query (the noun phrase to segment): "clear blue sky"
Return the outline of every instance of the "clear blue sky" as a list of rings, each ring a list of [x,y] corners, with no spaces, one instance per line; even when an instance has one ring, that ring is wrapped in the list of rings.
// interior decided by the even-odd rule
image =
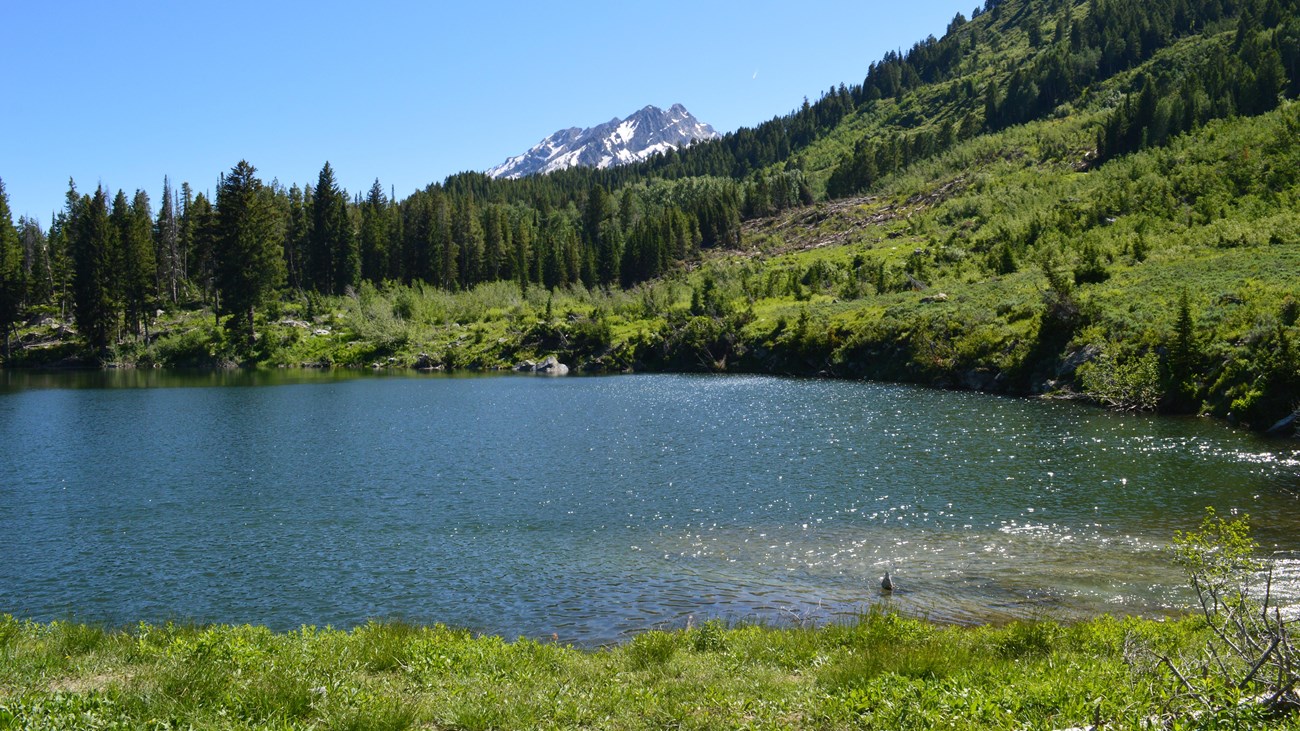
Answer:
[[[842,82],[860,83],[869,64],[890,49],[905,49],[928,34],[940,36],[957,11],[970,15],[978,0],[750,2],[725,3],[519,2],[294,2],[226,0],[214,3],[107,0],[2,0],[0,57],[5,101],[0,117],[0,177],[7,187],[15,220],[25,213],[48,225],[52,211],[61,208],[69,176],[83,193],[101,184],[112,190],[144,188],[157,205],[165,175],[206,192],[241,158],[252,162],[265,180],[313,184],[328,159],[344,188],[365,192],[376,177],[400,197],[461,170],[485,170],[563,127],[589,127],[649,105],[681,104],[722,132],[763,122]]]

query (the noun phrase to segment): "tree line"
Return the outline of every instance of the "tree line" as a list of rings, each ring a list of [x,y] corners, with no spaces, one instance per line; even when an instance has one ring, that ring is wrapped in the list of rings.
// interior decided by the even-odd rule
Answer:
[[[111,193],[102,187],[84,195],[71,180],[63,209],[56,213],[48,230],[24,217],[15,227],[0,180],[0,313],[7,345],[14,325],[28,313],[53,313],[75,320],[78,331],[97,353],[124,339],[146,338],[159,308],[207,306],[223,317],[228,331],[251,343],[256,307],[284,292],[342,295],[365,282],[424,282],[453,291],[502,280],[553,288],[579,285],[590,288],[630,287],[696,260],[702,247],[739,245],[741,220],[812,202],[810,189],[800,173],[780,171],[742,181],[720,178],[649,181],[611,192],[597,182],[582,198],[557,207],[500,201],[466,183],[472,175],[453,176],[446,185],[431,185],[397,202],[376,180],[365,195],[352,197],[338,186],[332,166],[327,161],[314,185],[289,187],[261,181],[252,165],[243,160],[221,177],[214,200],[165,179],[156,212],[146,191]]]

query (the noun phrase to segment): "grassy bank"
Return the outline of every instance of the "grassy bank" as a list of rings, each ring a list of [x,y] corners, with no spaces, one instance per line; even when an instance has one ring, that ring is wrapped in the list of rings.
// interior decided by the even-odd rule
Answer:
[[[1107,728],[1138,728],[1148,716],[1172,718],[1175,728],[1300,728],[1297,718],[1271,719],[1247,707],[1200,717],[1195,723],[1177,682],[1154,658],[1200,653],[1205,636],[1197,620],[1169,622],[1105,618],[1068,626],[1045,622],[974,628],[948,627],[886,614],[872,614],[851,625],[816,628],[727,627],[715,622],[669,632],[649,631],[616,648],[586,650],[545,642],[481,637],[442,627],[372,624],[349,631],[309,628],[283,634],[256,627],[146,626],[115,632],[69,623],[35,624],[6,617],[0,620],[0,728],[161,728],[484,729],[495,728],[1069,728],[1101,722]],[[1221,689],[1224,705],[1232,706],[1231,689]]]

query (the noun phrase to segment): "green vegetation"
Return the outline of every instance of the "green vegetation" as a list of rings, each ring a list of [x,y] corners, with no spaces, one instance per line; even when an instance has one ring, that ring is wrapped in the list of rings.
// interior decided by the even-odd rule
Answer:
[[[783,117],[632,166],[505,181],[465,172],[396,201],[376,182],[363,200],[338,189],[328,162],[314,187],[264,185],[239,165],[226,177],[256,189],[256,237],[240,239],[223,204],[165,186],[149,252],[143,226],[152,217],[147,196],[70,195],[47,233],[31,221],[4,222],[0,309],[18,344],[5,364],[322,365],[495,368],[554,353],[582,369],[742,370],[901,380],[947,387],[1082,397],[1115,408],[1207,413],[1265,430],[1300,405],[1300,362],[1296,353],[1300,205],[1300,9],[1295,0],[989,1],[969,19],[959,14],[944,33],[872,64],[862,84],[837,87]]]
[[[1261,707],[1226,702],[1192,720],[1191,712],[1205,709],[1181,696],[1177,679],[1148,647],[1165,654],[1194,653],[1207,634],[1201,621],[1161,622],[1104,618],[1068,627],[1045,621],[994,628],[944,627],[879,612],[850,625],[807,628],[726,627],[715,621],[677,631],[650,631],[616,648],[581,650],[548,641],[505,641],[444,628],[371,623],[348,632],[308,627],[281,635],[259,627],[140,626],[128,631],[110,631],[69,623],[37,624],[0,619],[0,728],[320,728],[324,729],[653,728],[1066,728],[1102,722],[1107,728],[1138,729],[1148,717],[1178,718],[1178,728],[1299,728],[1295,716],[1275,717]]]

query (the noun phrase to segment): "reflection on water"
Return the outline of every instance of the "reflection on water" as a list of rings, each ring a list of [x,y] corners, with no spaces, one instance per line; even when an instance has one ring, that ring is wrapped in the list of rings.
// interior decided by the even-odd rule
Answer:
[[[749,377],[463,378],[301,372],[195,374],[143,371],[40,376],[5,374],[0,399],[0,611],[37,619],[68,618],[124,624],[143,619],[350,626],[374,617],[448,623],[496,633],[603,642],[649,626],[683,624],[689,616],[769,621],[834,620],[882,604],[945,621],[971,622],[1108,612],[1167,613],[1191,601],[1166,552],[1173,531],[1197,526],[1206,508],[1252,515],[1257,537],[1272,550],[1297,551],[1299,455],[1291,442],[1265,441],[1206,421],[1116,415],[1071,405],[857,383]],[[1291,560],[1279,572],[1283,594],[1296,600],[1300,565]],[[882,596],[877,581],[889,567],[900,590]]]

